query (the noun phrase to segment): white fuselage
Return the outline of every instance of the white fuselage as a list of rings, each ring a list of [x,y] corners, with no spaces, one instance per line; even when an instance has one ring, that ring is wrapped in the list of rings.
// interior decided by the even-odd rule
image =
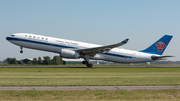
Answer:
[[[103,45],[99,45],[87,43],[75,41],[63,39],[50,37],[39,35],[24,33],[16,33],[11,36],[7,37],[7,40],[14,44],[19,45],[17,46],[33,49],[45,51],[52,52],[60,54],[60,50],[65,48],[66,49],[74,50],[75,49],[81,49],[97,47],[101,46]],[[133,63],[146,62],[153,61],[151,58],[152,55],[155,55],[142,52],[134,51],[125,49],[115,48],[107,52],[97,54],[93,57],[90,57],[90,59],[101,60],[116,62],[121,63]]]

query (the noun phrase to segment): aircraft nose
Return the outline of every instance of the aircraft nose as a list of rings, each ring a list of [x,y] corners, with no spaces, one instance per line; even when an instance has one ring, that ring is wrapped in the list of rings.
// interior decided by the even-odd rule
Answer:
[[[6,41],[7,39],[9,42],[10,38],[11,37],[6,37]]]

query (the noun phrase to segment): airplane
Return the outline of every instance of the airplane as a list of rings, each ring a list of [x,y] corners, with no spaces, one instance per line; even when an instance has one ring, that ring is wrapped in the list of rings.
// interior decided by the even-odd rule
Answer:
[[[129,39],[126,39],[121,42],[109,45],[100,45],[75,41],[58,38],[56,38],[40,35],[25,33],[16,33],[6,37],[6,39],[10,42],[16,45],[20,46],[20,53],[23,53],[23,48],[27,48],[44,51],[57,53],[60,54],[60,57],[65,58],[75,59],[84,58],[84,61],[82,61],[82,64],[84,64],[88,67],[94,66],[90,63],[89,59],[96,60],[101,60],[114,62],[121,63],[136,63],[149,62],[157,60],[160,60],[169,57],[174,57],[172,56],[164,56],[162,55],[164,51],[168,45],[173,36],[169,35],[165,35],[153,44],[144,50],[138,51],[129,50],[121,48],[116,48],[123,45],[127,43]]]

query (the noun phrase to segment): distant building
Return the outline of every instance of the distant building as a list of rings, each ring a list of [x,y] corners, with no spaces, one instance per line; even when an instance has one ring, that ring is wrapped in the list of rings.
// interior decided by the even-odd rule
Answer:
[[[66,65],[82,65],[82,63],[83,59],[69,59],[63,58],[63,64]]]
[[[83,62],[81,61],[84,61],[84,59],[69,59],[63,58],[63,64],[66,65],[85,65],[81,63]],[[104,61],[100,60],[101,61],[97,60],[90,60],[91,63],[95,65],[106,64],[111,64],[111,62]]]
[[[1,61],[0,60],[0,65],[6,64],[8,63],[5,63]]]
[[[27,64],[28,62],[33,60],[34,59],[27,58],[22,60],[24,61],[23,62]]]

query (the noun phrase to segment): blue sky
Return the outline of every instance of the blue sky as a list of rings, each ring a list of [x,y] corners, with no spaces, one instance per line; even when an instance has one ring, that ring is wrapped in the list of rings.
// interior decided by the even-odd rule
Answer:
[[[53,56],[58,54],[28,49],[24,49],[24,54],[19,54],[20,48],[8,42],[5,38],[11,34],[20,32],[25,33],[31,33],[55,37],[68,39],[98,44],[105,45],[112,44],[120,42],[126,38],[130,38],[129,43],[121,47],[127,49],[139,51],[145,49],[161,37],[166,34],[172,35],[174,36],[168,47],[165,51],[163,55],[171,55],[176,56],[168,60],[173,60],[180,61],[180,56],[179,52],[180,48],[178,44],[180,41],[180,0],[0,0],[0,43],[1,49],[0,56],[0,60],[6,59],[8,57],[14,57],[18,59],[30,58],[48,56]]]

